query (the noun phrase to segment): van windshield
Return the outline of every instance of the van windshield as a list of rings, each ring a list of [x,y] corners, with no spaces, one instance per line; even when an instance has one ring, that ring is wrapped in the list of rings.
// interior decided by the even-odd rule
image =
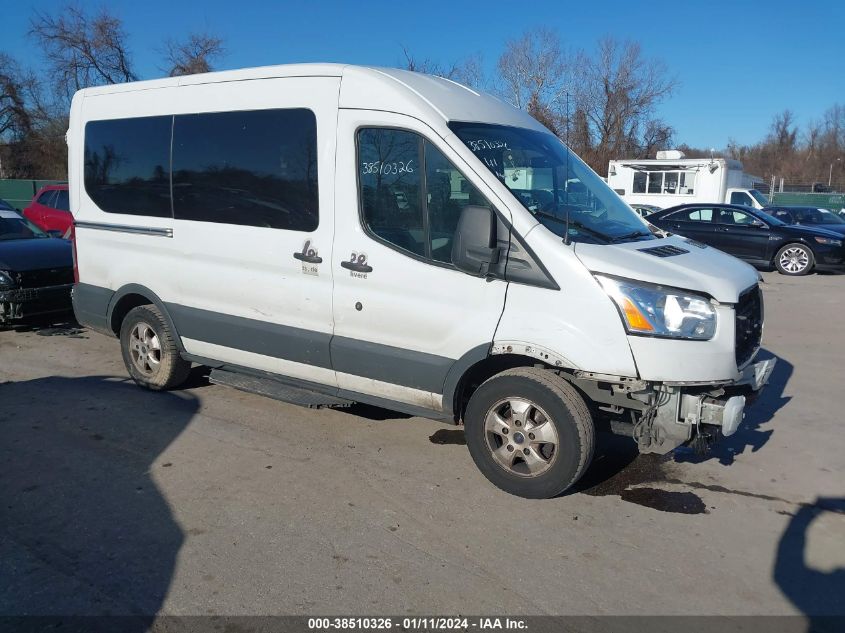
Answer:
[[[551,231],[569,241],[605,244],[639,240],[655,239],[645,223],[607,185],[604,181],[552,134],[520,128],[479,123],[451,122],[450,128],[501,182],[505,184],[524,207]]]

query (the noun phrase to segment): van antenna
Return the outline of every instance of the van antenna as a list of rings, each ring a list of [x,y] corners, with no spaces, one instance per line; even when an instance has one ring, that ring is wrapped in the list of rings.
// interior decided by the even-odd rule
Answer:
[[[571,125],[569,103],[569,91],[565,91],[565,114],[566,118],[565,139],[566,152],[565,153],[564,188],[566,195],[566,218],[564,244],[569,245],[570,243],[569,235],[570,217],[570,207],[568,203],[568,168],[570,147],[569,142],[569,132]]]

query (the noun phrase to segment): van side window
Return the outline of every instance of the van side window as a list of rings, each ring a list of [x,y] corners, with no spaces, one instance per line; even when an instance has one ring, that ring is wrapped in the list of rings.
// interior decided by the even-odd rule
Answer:
[[[175,117],[173,136],[173,200],[174,218],[179,219],[302,231],[314,231],[318,224],[317,156],[316,118],[312,111],[305,109],[273,109],[181,115]]]
[[[426,171],[426,199],[429,222],[431,258],[437,261],[451,264],[451,254],[453,237],[463,208],[468,205],[491,207],[482,195],[437,148],[426,141],[424,147]]]
[[[358,131],[358,164],[362,220],[369,232],[398,249],[429,260],[450,264],[453,237],[463,208],[468,205],[491,206],[482,195],[438,149],[422,137],[412,132],[394,129],[366,128]]]
[[[161,217],[171,217],[170,188],[170,150],[172,115],[126,119],[120,119],[88,122],[85,129],[84,168],[84,186],[88,195],[100,209],[108,213],[115,213]]]
[[[360,196],[364,221],[368,229],[377,236],[403,250],[422,256],[426,255],[424,222],[421,190],[421,181],[423,173],[421,154],[422,139],[414,133],[392,129],[361,129],[358,134],[358,162],[360,182]]]

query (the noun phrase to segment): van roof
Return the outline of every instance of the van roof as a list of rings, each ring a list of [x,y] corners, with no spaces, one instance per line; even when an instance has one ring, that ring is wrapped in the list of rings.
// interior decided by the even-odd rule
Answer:
[[[479,121],[544,130],[540,124],[526,113],[493,96],[470,88],[451,80],[406,70],[327,63],[308,63],[257,67],[86,88],[78,93],[85,97],[213,83],[218,83],[289,77],[342,77],[339,107],[388,111],[406,114],[425,120],[438,117],[443,121]]]

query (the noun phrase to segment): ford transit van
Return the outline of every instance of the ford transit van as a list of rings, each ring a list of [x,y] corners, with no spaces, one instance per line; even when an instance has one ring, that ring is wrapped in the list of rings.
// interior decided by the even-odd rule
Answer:
[[[211,381],[312,407],[367,403],[464,425],[471,456],[490,482],[510,493],[535,498],[555,496],[575,484],[590,462],[598,423],[630,436],[643,452],[667,452],[683,444],[704,444],[737,431],[747,396],[763,386],[774,362],[754,362],[763,329],[763,308],[756,270],[729,255],[679,236],[657,236],[603,181],[549,131],[521,110],[448,80],[400,70],[336,65],[292,65],[232,71],[86,89],[74,96],[68,135],[71,207],[75,220],[75,312],[81,324],[118,338],[128,373],[142,388],[175,389],[194,363],[212,367]]]

